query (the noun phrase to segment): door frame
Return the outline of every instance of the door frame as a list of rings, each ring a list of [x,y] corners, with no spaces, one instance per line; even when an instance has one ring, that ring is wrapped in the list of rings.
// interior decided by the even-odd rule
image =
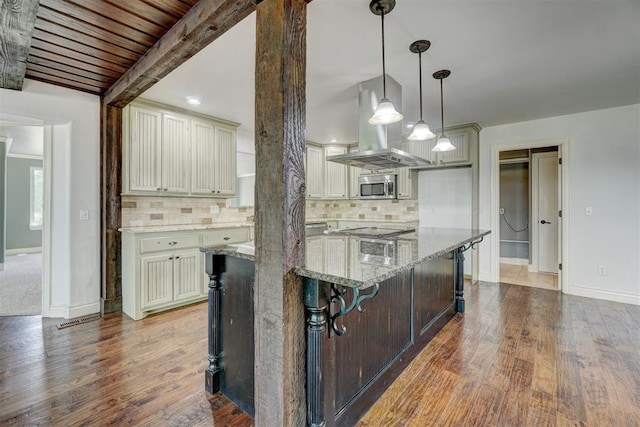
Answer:
[[[523,142],[498,146],[494,144],[491,148],[491,156],[490,160],[491,170],[490,212],[491,230],[495,230],[490,235],[490,249],[491,281],[495,283],[499,282],[500,267],[499,244],[499,235],[500,217],[499,212],[500,178],[500,165],[499,156],[502,151],[539,148],[551,146],[558,146],[558,157],[562,159],[562,174],[559,178],[561,182],[560,186],[562,218],[565,222],[570,216],[569,205],[570,183],[569,176],[570,154],[568,138]],[[558,275],[558,289],[565,293],[571,293],[571,287],[569,267],[569,250],[570,246],[569,235],[569,228],[564,222],[560,229],[559,235],[561,250],[559,254],[559,261],[563,266]]]

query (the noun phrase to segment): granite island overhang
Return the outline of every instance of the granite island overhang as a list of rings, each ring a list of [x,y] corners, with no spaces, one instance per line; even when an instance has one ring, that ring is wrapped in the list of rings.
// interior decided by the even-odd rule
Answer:
[[[414,232],[388,239],[377,239],[331,234],[306,238],[306,264],[293,270],[303,279],[306,318],[307,402],[308,425],[354,425],[397,376],[455,314],[464,312],[463,285],[464,252],[478,244],[489,231],[464,229],[420,228]],[[249,244],[200,248],[206,255],[206,270],[211,279],[209,287],[209,367],[205,374],[207,391],[212,393],[220,390],[247,412],[253,415],[253,356],[249,350],[253,351],[253,294],[254,264],[253,247]],[[233,378],[252,378],[239,385]],[[240,312],[238,303],[237,299],[247,300]],[[239,343],[240,335],[252,343]],[[244,349],[244,361],[240,361],[240,348]]]

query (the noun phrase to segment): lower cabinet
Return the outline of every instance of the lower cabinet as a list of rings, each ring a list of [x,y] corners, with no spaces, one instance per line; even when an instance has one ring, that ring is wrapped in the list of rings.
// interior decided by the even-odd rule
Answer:
[[[231,228],[203,230],[198,232],[150,232],[138,233],[124,232],[122,238],[122,298],[123,312],[135,320],[139,320],[152,313],[177,307],[206,299],[208,279],[204,273],[204,256],[200,251],[200,246],[219,245],[244,242],[251,240],[250,227],[235,227]]]

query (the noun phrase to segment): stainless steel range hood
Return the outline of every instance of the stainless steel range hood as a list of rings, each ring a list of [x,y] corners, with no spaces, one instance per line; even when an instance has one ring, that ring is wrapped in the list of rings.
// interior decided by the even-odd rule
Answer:
[[[430,165],[429,161],[402,150],[402,122],[388,125],[372,125],[367,122],[373,114],[378,102],[382,98],[383,90],[382,76],[359,83],[359,101],[358,116],[359,136],[358,151],[334,156],[328,156],[326,160],[372,170],[391,169],[399,167],[418,167]],[[386,81],[386,97],[391,100],[396,108],[400,110],[402,105],[401,85],[387,74]]]

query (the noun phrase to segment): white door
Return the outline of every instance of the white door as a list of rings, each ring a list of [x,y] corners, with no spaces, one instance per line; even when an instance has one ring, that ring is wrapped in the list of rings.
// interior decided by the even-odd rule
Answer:
[[[558,182],[558,157],[557,152],[551,152],[549,153],[537,153],[532,156],[537,173],[537,178],[534,189],[537,197],[537,244],[538,271],[543,272],[554,273],[558,273],[558,239],[559,235]]]
[[[216,157],[215,137],[214,124],[210,122],[197,120],[191,120],[191,147],[192,151],[191,168],[192,175],[191,184],[192,184],[191,191],[194,194],[206,194],[210,195],[215,192],[215,169],[214,164]]]
[[[325,169],[325,197],[331,199],[343,199],[348,198],[347,189],[347,176],[348,170],[346,165],[340,164],[335,162],[325,161],[324,165]],[[348,151],[346,147],[325,147],[325,158],[330,156],[344,154]]]

